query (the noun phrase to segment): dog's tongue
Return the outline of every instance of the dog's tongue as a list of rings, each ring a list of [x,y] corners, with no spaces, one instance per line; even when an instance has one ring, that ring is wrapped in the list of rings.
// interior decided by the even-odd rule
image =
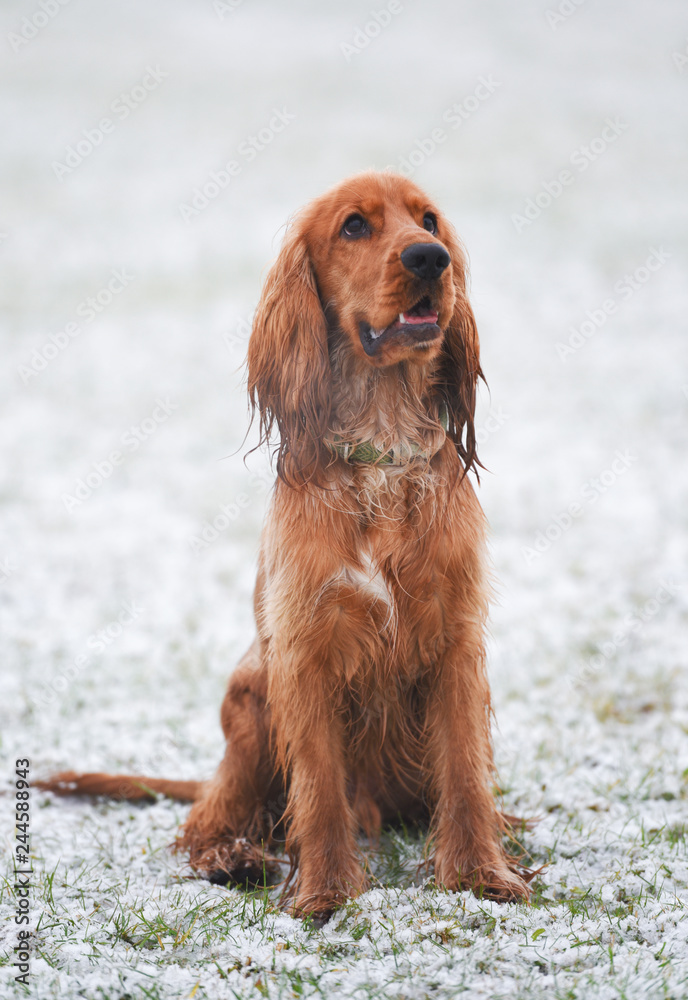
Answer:
[[[437,324],[438,313],[434,311],[428,311],[421,313],[417,313],[413,312],[399,314],[399,323],[412,325],[429,324]]]

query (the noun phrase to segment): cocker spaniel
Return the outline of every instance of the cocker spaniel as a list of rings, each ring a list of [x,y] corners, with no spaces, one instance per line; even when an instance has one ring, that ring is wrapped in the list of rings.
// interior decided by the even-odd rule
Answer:
[[[205,782],[173,782],[147,778],[62,774],[41,785],[54,791],[142,798],[156,791],[194,802],[178,841],[196,872],[216,882],[258,877],[275,863],[270,850],[283,829],[291,865],[287,893],[293,913],[323,916],[367,887],[367,877],[356,845],[359,830],[372,837],[393,819],[429,820],[436,883],[451,890],[469,888],[500,900],[528,899],[528,872],[501,845],[508,822],[495,805],[484,638],[489,592],[485,562],[485,520],[467,474],[477,466],[474,407],[480,369],[478,333],[466,291],[466,258],[453,228],[427,196],[408,179],[385,172],[367,172],[347,180],[306,206],[292,222],[262,291],[247,352],[249,392],[264,442],[275,443],[277,479],[262,538],[254,602],[257,637],[231,677],[220,715],[227,749],[215,777]]]

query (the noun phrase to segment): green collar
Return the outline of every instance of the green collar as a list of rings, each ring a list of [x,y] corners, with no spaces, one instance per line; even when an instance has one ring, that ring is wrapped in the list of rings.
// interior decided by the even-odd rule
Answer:
[[[335,434],[330,446],[333,451],[347,462],[352,463],[401,466],[411,458],[420,457],[428,459],[432,457],[420,443],[412,442],[402,448],[393,448],[384,452],[374,446],[370,441],[360,442],[356,444],[346,441],[339,435]],[[449,412],[446,403],[441,402],[438,415],[439,421],[446,434],[449,430]]]

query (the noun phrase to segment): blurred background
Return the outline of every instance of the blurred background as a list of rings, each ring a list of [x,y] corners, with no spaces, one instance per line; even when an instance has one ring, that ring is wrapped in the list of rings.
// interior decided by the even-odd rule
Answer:
[[[514,808],[548,809],[550,795],[588,803],[599,793],[600,766],[625,781],[651,741],[658,795],[679,786],[685,766],[688,514],[686,282],[688,28],[684,4],[576,0],[350,3],[185,0],[5,2],[0,9],[3,192],[0,204],[1,334],[0,593],[3,751],[30,755],[36,772],[69,765],[197,776],[211,772],[222,747],[217,714],[225,679],[252,636],[251,595],[269,472],[265,455],[243,460],[248,422],[242,368],[251,314],[288,217],[306,201],[354,171],[392,166],[414,177],[453,221],[468,248],[486,378],[477,415],[484,473],[479,494],[490,520],[498,591],[491,652],[500,768]]]

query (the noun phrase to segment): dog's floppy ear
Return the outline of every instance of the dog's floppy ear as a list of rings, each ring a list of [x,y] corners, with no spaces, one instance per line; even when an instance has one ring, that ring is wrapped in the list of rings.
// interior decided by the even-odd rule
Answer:
[[[448,415],[448,436],[454,443],[467,473],[471,468],[477,473],[477,466],[483,467],[478,458],[475,427],[474,421],[478,378],[484,378],[480,365],[480,350],[476,321],[467,296],[467,265],[464,251],[453,231],[448,239],[444,239],[452,259],[455,293],[455,303],[453,313],[444,337],[437,382],[437,388]]]
[[[327,340],[327,327],[305,239],[297,222],[292,224],[279,255],[267,276],[255,315],[248,351],[248,387],[252,408],[259,413],[261,442],[269,442],[276,425],[280,440],[276,447],[278,476],[294,487],[316,479],[324,465],[331,457],[322,441],[327,434],[331,404],[331,376]]]

